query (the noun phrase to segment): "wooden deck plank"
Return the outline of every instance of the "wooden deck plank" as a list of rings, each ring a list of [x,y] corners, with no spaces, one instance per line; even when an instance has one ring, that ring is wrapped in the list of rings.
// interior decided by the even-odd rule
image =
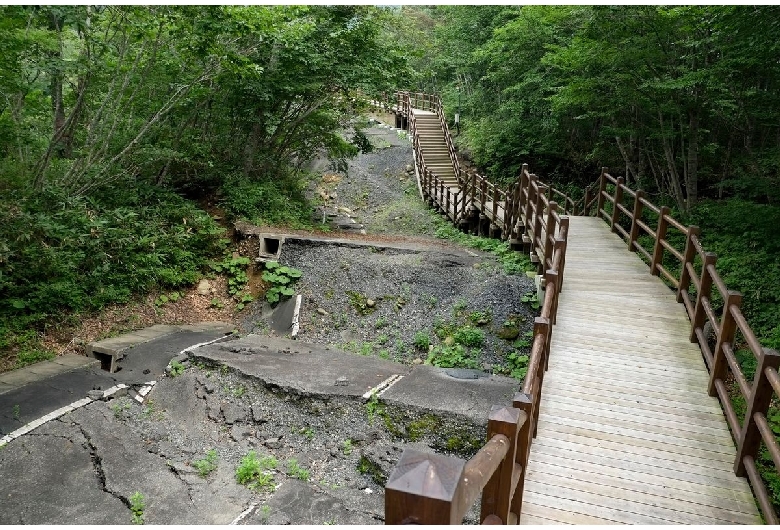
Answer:
[[[528,520],[573,523],[588,517],[628,524],[751,524],[760,521],[748,482],[733,475],[734,445],[717,399],[706,394],[709,375],[697,346],[689,341],[690,326],[683,306],[675,301],[675,293],[650,273],[646,265],[599,219],[571,217],[564,281],[551,346],[549,369],[545,377],[537,436],[531,450],[524,499],[532,509]]]

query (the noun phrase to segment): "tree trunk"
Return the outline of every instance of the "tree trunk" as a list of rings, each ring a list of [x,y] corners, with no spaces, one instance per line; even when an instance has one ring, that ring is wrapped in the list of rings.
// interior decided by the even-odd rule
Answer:
[[[685,182],[687,199],[686,206],[686,211],[689,211],[697,203],[698,197],[698,147],[699,119],[698,110],[689,111],[689,135],[687,159],[687,170]]]

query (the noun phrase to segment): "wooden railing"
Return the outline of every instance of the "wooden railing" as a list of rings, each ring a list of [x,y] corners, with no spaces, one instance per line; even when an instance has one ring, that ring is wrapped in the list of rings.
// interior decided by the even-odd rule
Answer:
[[[524,166],[521,181],[511,192],[502,194],[503,206],[520,227],[534,227],[533,238],[542,249],[543,263],[549,267],[544,274],[545,293],[540,316],[535,319],[533,340],[527,373],[521,391],[514,395],[512,406],[495,405],[488,416],[487,443],[469,462],[457,458],[406,449],[385,486],[385,524],[460,524],[464,516],[481,493],[480,521],[487,524],[517,524],[521,513],[525,474],[532,441],[536,434],[544,377],[547,368],[552,334],[558,308],[558,295],[562,287],[569,219],[557,213],[557,204],[546,199],[542,190],[547,189]],[[470,191],[482,200],[489,196],[497,204],[495,190],[473,177]],[[525,208],[532,201],[534,206]]]
[[[677,301],[683,304],[691,323],[690,341],[698,343],[710,374],[708,389],[709,395],[718,397],[737,448],[734,470],[736,475],[748,477],[765,520],[771,524],[778,524],[778,518],[769,495],[756,467],[759,449],[762,441],[780,473],[780,447],[766,417],[771,401],[780,397],[780,353],[762,347],[741,311],[742,294],[727,288],[716,269],[717,256],[704,250],[699,238],[700,230],[697,226],[686,226],[673,218],[667,206],[658,207],[647,200],[644,191],[628,189],[621,177],[613,177],[603,168],[595,197],[587,193],[583,211],[588,213],[596,202],[596,215],[605,220],[613,231],[622,237],[631,251],[638,252],[649,265],[651,274],[662,277],[676,292]],[[748,382],[737,359],[738,344],[746,346],[758,363],[752,385]],[[746,402],[744,417],[740,419],[732,401],[730,385]],[[642,235],[650,243],[646,249],[641,243]],[[716,310],[717,304],[722,304],[720,311]]]

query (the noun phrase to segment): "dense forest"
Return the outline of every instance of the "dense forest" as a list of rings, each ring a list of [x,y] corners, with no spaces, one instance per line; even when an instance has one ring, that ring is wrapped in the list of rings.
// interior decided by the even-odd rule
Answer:
[[[745,310],[764,343],[780,348],[780,206],[780,63],[780,7],[439,6],[386,9],[364,6],[183,7],[59,6],[5,6],[0,17],[0,269],[0,349],[25,362],[48,356],[37,341],[45,327],[148,291],[191,285],[225,248],[224,231],[204,208],[205,200],[216,202],[230,219],[243,218],[262,224],[311,228],[311,206],[304,196],[306,162],[323,153],[339,168],[362,144],[342,134],[371,98],[405,89],[442,93],[449,120],[460,112],[458,148],[494,181],[511,182],[524,162],[536,173],[577,195],[606,166],[633,188],[646,189],[654,202],[671,205],[682,220],[702,226],[705,246],[720,255],[719,267],[730,287],[745,292]]]
[[[646,190],[654,203],[670,205],[678,218],[701,227],[706,248],[720,255],[718,266],[729,287],[744,292],[744,309],[764,343],[780,349],[780,75],[780,8],[773,6],[610,7],[606,6],[441,6],[424,8],[405,6],[400,34],[413,54],[409,60],[416,77],[415,89],[442,93],[451,124],[457,110],[461,116],[456,144],[494,181],[513,182],[522,163],[529,163],[534,172],[576,195],[598,177],[602,166],[623,177],[630,188]]]

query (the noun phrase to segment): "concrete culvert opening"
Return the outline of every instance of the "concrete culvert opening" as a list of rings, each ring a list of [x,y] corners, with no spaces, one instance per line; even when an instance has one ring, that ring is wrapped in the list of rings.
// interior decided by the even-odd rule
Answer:
[[[268,255],[277,255],[280,249],[281,243],[280,239],[271,237],[263,237],[261,241],[261,246],[260,253]]]

